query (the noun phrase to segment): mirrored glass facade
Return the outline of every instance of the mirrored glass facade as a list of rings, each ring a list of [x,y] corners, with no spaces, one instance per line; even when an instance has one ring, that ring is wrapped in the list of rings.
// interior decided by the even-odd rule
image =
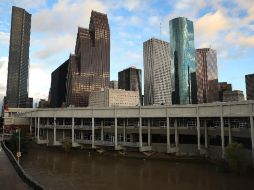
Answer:
[[[186,104],[197,103],[197,97],[196,93],[197,89],[196,82],[196,64],[195,59],[194,36],[194,31],[193,22],[183,17],[179,17],[169,21],[170,43],[171,48],[170,49],[170,53],[173,58],[174,64],[171,71],[172,81],[172,104]]]
[[[9,59],[8,66],[7,89],[6,94],[7,102],[9,107],[27,107],[27,102],[31,102],[28,98],[29,62],[29,55],[30,37],[31,19],[31,15],[23,9],[18,7],[13,6],[12,8],[11,31],[10,36]]]
[[[208,103],[212,102],[219,101],[218,82],[217,58],[217,54],[215,50],[208,48],[203,48],[201,49],[197,49],[196,52],[196,60],[197,68],[196,72],[197,84],[197,97],[198,103]]]

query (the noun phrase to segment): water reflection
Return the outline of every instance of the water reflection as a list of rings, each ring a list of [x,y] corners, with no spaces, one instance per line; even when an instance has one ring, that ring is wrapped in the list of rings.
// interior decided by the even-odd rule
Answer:
[[[62,152],[56,149],[50,148],[38,148],[36,147],[31,150],[28,155],[24,155],[21,163],[27,173],[31,175],[34,179],[38,181],[48,189],[71,189],[114,190],[122,189],[123,190],[140,190],[147,189],[145,190],[164,189],[171,189],[184,190],[188,189],[203,190],[205,189],[210,190],[214,189],[221,190],[253,189],[254,183],[253,179],[230,175],[217,172],[215,167],[208,165],[202,165],[182,163],[176,163],[164,161],[153,161],[138,159],[129,159],[117,157],[115,153],[107,154],[102,156],[92,152],[90,158],[87,152],[75,152],[70,154]]]

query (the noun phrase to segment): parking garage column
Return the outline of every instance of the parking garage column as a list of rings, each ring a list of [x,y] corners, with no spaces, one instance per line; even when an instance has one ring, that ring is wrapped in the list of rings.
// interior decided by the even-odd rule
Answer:
[[[208,121],[204,120],[205,134],[205,147],[207,150],[208,146],[208,139],[207,126],[207,122]]]
[[[139,146],[141,149],[143,145],[142,144],[142,124],[141,111],[141,107],[139,107]]]
[[[103,120],[101,120],[101,141],[104,141],[104,132],[103,129],[104,131],[103,126]]]
[[[228,132],[229,144],[232,144],[232,139],[231,126],[230,118],[229,117],[228,124]]]
[[[252,149],[252,160],[254,164],[254,129],[253,116],[253,112],[252,108],[253,104],[249,104],[250,116],[250,121],[251,135]]]
[[[39,136],[40,132],[39,134],[40,126],[40,117],[38,117],[37,124],[37,143],[39,143],[39,139],[40,141]]]
[[[170,153],[171,151],[170,137],[170,125],[169,118],[167,115],[167,153]]]
[[[225,156],[225,149],[224,134],[224,128],[223,113],[223,109],[222,105],[220,106],[221,110],[221,114],[220,118],[221,122],[221,139],[222,153],[222,157],[224,160]]]
[[[31,137],[32,133],[32,117],[30,117],[30,130],[29,128],[30,131],[29,132]]]
[[[114,131],[115,135],[114,142],[115,149],[117,149],[118,144],[118,140],[117,136],[118,138],[117,127],[117,119],[115,116],[114,120],[115,128],[114,126]]]
[[[148,146],[151,146],[151,130],[150,117],[148,120]]]
[[[123,125],[124,123],[123,128],[123,141],[125,144],[126,140],[126,120],[124,118],[124,122]]]
[[[36,117],[34,117],[34,137],[36,140],[36,133],[37,127],[36,129],[37,122],[36,121]]]
[[[74,129],[74,117],[72,117],[72,147],[74,144],[74,139],[75,141],[74,137],[75,138],[74,132],[75,134]]]
[[[178,144],[179,146],[178,136],[177,123],[177,118],[175,118],[174,122],[175,136],[175,141],[176,151],[178,151]]]
[[[198,151],[202,150],[201,149],[200,138],[200,119],[201,118],[197,117],[197,137]]]
[[[95,148],[95,143],[94,130],[95,130],[94,127],[94,117],[92,117],[92,148]]]
[[[53,135],[53,140],[54,142],[53,143],[55,146],[56,142],[56,117],[54,117],[54,126],[53,130],[54,128]]]

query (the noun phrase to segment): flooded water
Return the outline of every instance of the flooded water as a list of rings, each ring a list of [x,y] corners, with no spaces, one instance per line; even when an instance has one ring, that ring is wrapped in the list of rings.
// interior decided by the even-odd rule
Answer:
[[[242,190],[254,190],[254,178],[246,177],[241,177],[229,174],[225,174],[218,171],[214,166],[207,164],[195,164],[153,160],[134,159],[119,157],[116,153],[112,153],[104,155],[99,155],[96,153],[91,153],[89,158],[89,153],[84,151],[77,151],[70,153],[66,153],[58,149],[42,147],[37,147],[31,149],[27,155],[22,155],[21,164],[26,172],[33,178],[41,184],[47,189],[66,189],[110,190],[154,190],[159,189],[182,190]]]

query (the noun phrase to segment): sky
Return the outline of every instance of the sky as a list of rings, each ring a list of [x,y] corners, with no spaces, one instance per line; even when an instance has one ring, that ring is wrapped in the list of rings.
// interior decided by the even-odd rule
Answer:
[[[195,48],[202,48],[211,47],[217,51],[218,74],[219,81],[225,81],[233,84],[233,89],[245,91],[245,75],[254,73],[254,5],[253,0],[159,0],[0,0],[0,104],[6,92],[7,73],[11,17],[11,6],[17,6],[26,9],[32,16],[30,46],[29,96],[34,98],[35,102],[41,99],[47,99],[51,80],[51,73],[66,60],[68,59],[70,53],[74,52],[78,26],[88,28],[90,18],[91,10],[102,12],[108,14],[111,36],[111,41],[110,80],[117,80],[118,72],[130,66],[134,66],[143,69],[143,42],[153,37],[159,38],[170,43],[168,21],[176,17],[186,17],[194,22]]]

